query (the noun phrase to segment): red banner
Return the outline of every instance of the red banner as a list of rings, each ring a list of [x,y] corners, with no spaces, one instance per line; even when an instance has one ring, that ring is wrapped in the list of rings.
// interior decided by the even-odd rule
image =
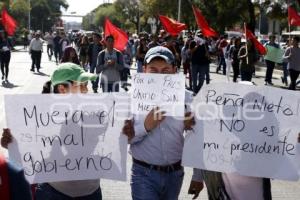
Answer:
[[[17,23],[15,19],[9,15],[6,9],[4,8],[3,7],[1,16],[2,18],[2,23],[4,27],[5,30],[9,36],[15,35],[14,34],[15,32],[17,27]]]
[[[175,36],[179,35],[181,31],[186,30],[184,29],[188,29],[187,28],[186,24],[181,23],[171,18],[165,17],[167,16],[159,15],[159,18],[161,22],[165,29],[170,35]]]
[[[106,18],[105,23],[104,31],[105,37],[112,35],[113,36],[115,41],[114,44],[114,48],[115,48],[120,51],[124,51],[128,42],[128,38],[129,40],[127,33],[114,25],[108,18]]]
[[[194,6],[193,5],[193,10],[199,29],[201,29],[203,35],[207,37],[217,37],[218,35],[218,34],[215,30],[211,28],[200,10],[201,9],[199,9]]]

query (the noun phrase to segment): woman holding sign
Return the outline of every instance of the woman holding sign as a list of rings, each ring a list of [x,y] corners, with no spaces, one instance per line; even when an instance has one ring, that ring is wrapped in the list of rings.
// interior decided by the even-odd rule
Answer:
[[[70,181],[61,182],[57,182],[38,184],[35,197],[36,197],[36,200],[51,200],[55,199],[64,200],[78,199],[85,200],[101,200],[102,196],[100,186],[100,182],[99,178],[94,180]],[[44,86],[43,93],[47,93],[68,94],[70,93],[75,94],[82,93],[84,94],[88,92],[88,88],[87,87],[88,81],[96,81],[97,76],[93,74],[87,73],[78,65],[71,63],[65,63],[61,64],[59,68],[55,70],[51,78],[51,82],[47,82]],[[3,133],[1,141],[1,145],[5,148],[7,148],[7,145],[12,142],[13,139],[9,129],[5,129]]]

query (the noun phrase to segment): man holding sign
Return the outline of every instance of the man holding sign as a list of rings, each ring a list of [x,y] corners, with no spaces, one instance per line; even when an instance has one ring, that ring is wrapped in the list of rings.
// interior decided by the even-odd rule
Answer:
[[[183,135],[185,130],[191,130],[194,123],[193,117],[191,117],[191,112],[184,115],[190,120],[184,120],[183,116],[175,118],[170,112],[170,108],[167,112],[158,107],[153,109],[144,116],[138,112],[134,113],[134,119],[126,122],[124,129],[124,133],[129,137],[131,146],[131,153],[133,158],[132,177],[131,187],[133,200],[147,199],[156,200],[162,199],[167,200],[174,200],[178,199],[183,180],[184,173],[181,165],[181,161],[184,139]],[[156,47],[149,50],[145,57],[144,72],[150,75],[157,74],[170,75],[176,73],[175,58],[171,51],[164,47]],[[201,179],[198,174],[194,173],[189,193],[194,194],[196,199],[203,187]],[[152,85],[151,91],[159,90],[165,86]],[[190,102],[192,98],[192,94],[187,94],[186,98]],[[178,93],[185,93],[184,89],[178,91]],[[156,81],[154,77],[154,82]]]

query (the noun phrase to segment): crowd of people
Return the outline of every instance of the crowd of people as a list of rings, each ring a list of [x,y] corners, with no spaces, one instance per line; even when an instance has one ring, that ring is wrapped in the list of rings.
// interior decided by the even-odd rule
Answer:
[[[92,82],[92,89],[95,94],[101,86],[103,92],[118,92],[121,87],[128,91],[128,79],[132,65],[135,61],[137,73],[175,74],[183,68],[183,72],[189,79],[187,87],[193,92],[186,92],[186,104],[189,105],[193,98],[201,89],[204,83],[210,84],[210,65],[215,55],[217,59],[217,74],[221,69],[223,73],[230,80],[231,67],[233,71],[233,82],[237,82],[239,77],[243,81],[251,82],[255,71],[255,64],[259,60],[259,56],[252,41],[248,40],[243,44],[241,38],[231,38],[229,42],[226,35],[216,39],[205,38],[201,33],[194,35],[190,32],[186,38],[174,38],[163,31],[157,36],[144,33],[130,38],[125,50],[120,51],[114,48],[115,38],[111,35],[105,37],[97,33],[93,33],[92,37],[78,34],[72,43],[64,33],[46,33],[44,37],[40,32],[36,32],[29,46],[32,62],[31,71],[40,70],[43,47],[43,42],[47,42],[47,55],[51,61],[54,54],[55,62],[59,65],[43,88],[42,94],[55,93],[59,94],[74,93],[88,93],[88,81]],[[133,119],[126,120],[122,132],[127,136],[133,161],[132,169],[131,188],[132,198],[136,200],[149,199],[160,200],[177,200],[180,193],[184,175],[184,171],[181,163],[184,141],[184,132],[191,130],[195,124],[195,120],[187,106],[184,120],[164,116],[164,111],[156,108],[143,118],[133,116]],[[202,190],[205,182],[210,200],[228,199],[259,200],[268,200],[272,199],[270,179],[241,176],[237,174],[219,173],[198,169],[194,169],[188,193],[197,198]],[[45,183],[33,186],[36,200],[56,199],[65,200],[78,199],[97,200],[102,199],[100,180],[91,180]],[[285,70],[289,70],[291,82],[289,89],[295,90],[300,71],[299,38],[294,36],[291,46],[287,47],[283,56]],[[272,75],[275,65],[274,61],[266,60],[267,69],[265,79],[266,85],[272,85]],[[12,141],[12,136],[9,129],[3,129],[1,144],[5,149]],[[9,195],[16,196],[12,192],[13,184],[6,182],[12,187],[0,188]],[[274,36],[270,36],[270,41],[265,45],[280,48],[275,42]],[[28,184],[24,184],[24,198],[30,196]],[[1,177],[6,173],[5,177],[12,176],[1,169],[8,167],[4,165],[0,167]],[[85,78],[83,82],[78,81],[84,73]],[[25,175],[19,174],[18,179],[23,180]],[[5,39],[0,44],[5,46]],[[6,163],[3,158],[1,163]],[[282,80],[287,80],[285,76]],[[6,71],[8,75],[8,66]]]
[[[290,82],[289,89],[295,90],[300,70],[298,66],[298,48],[299,38],[295,37],[283,47],[278,44],[274,35],[269,35],[269,41],[265,45],[268,54],[276,49],[281,49],[286,52],[282,57],[282,62],[278,63],[264,58],[264,55],[259,55],[252,40],[246,40],[240,37],[229,38],[225,35],[215,38],[206,38],[199,32],[195,33],[189,32],[183,37],[173,37],[166,32],[162,30],[159,35],[144,33],[137,35],[130,35],[128,43],[126,47],[118,53],[118,57],[114,57],[113,64],[118,61],[119,66],[113,75],[110,67],[108,71],[97,63],[104,60],[99,59],[100,52],[107,48],[108,43],[102,34],[94,33],[89,36],[79,32],[73,35],[71,41],[65,32],[47,32],[41,38],[41,32],[32,33],[32,39],[29,46],[29,51],[31,55],[32,61],[31,71],[35,72],[35,67],[39,73],[43,43],[47,44],[47,54],[50,61],[54,57],[56,64],[70,62],[81,65],[87,71],[94,73],[102,73],[101,80],[98,79],[93,82],[93,91],[97,94],[99,87],[103,86],[104,76],[110,88],[103,89],[103,91],[119,91],[120,86],[128,92],[128,85],[127,81],[130,76],[130,69],[135,66],[137,74],[143,72],[144,59],[148,50],[157,46],[162,46],[167,48],[174,54],[178,71],[183,71],[188,80],[187,88],[197,94],[204,83],[209,84],[211,80],[210,75],[212,62],[216,63],[216,73],[222,72],[221,74],[225,75],[228,81],[238,82],[238,80],[252,82],[252,79],[255,75],[257,65],[262,66],[261,60],[264,60],[266,68],[265,81],[265,85],[273,86],[273,72],[277,64],[283,71],[282,81],[284,85],[288,86],[288,76],[290,76]],[[4,69],[8,69],[8,64],[3,63],[3,79],[5,79],[5,74]],[[112,90],[110,87],[112,83],[116,85]],[[108,50],[111,54],[112,49]]]

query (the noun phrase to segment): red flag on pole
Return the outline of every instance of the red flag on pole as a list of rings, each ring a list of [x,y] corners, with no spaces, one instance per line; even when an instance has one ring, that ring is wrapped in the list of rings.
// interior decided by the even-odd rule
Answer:
[[[175,36],[179,35],[180,32],[186,29],[187,29],[187,28],[186,24],[181,23],[171,18],[169,18],[165,16],[159,15],[159,18],[161,22],[165,29],[170,35]]]
[[[217,37],[218,35],[218,33],[210,27],[204,16],[203,16],[201,11],[197,7],[193,6],[193,10],[196,20],[198,27],[202,30],[202,34],[207,37]]]
[[[129,39],[127,33],[122,30],[114,25],[107,17],[105,20],[105,25],[104,30],[105,37],[112,35],[113,36],[115,41],[114,46],[117,50],[122,51],[125,49]]]
[[[265,55],[267,52],[266,48],[256,39],[256,37],[249,29],[245,28],[246,30],[245,29],[246,33],[246,37],[247,39],[252,41],[253,44],[258,51],[261,55]]]
[[[9,36],[15,35],[14,34],[15,32],[17,27],[17,23],[15,19],[9,15],[6,9],[4,8],[3,7],[1,16],[2,18],[2,23],[4,27],[5,30]]]
[[[294,26],[300,26],[300,15],[298,13],[293,7],[289,6],[288,11],[288,17],[289,25]]]

